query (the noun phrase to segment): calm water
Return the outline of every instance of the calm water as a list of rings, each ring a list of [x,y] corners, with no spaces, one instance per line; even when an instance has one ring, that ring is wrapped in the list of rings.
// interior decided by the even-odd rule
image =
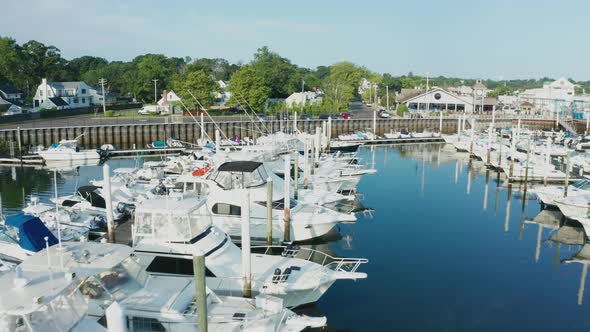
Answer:
[[[438,145],[415,145],[409,146],[366,148],[360,152],[363,161],[370,164],[373,160],[379,174],[365,176],[358,186],[366,205],[375,209],[373,216],[361,216],[356,224],[341,226],[343,239],[323,246],[339,255],[368,258],[371,262],[360,269],[370,275],[366,280],[337,282],[317,304],[304,309],[328,316],[329,330],[340,331],[466,331],[533,330],[554,331],[587,330],[590,326],[587,303],[577,304],[582,265],[561,262],[578,251],[581,246],[558,243],[549,239],[557,234],[558,229],[542,228],[539,239],[539,225],[527,221],[539,215],[540,207],[536,201],[527,201],[522,214],[523,201],[514,191],[507,210],[507,189],[498,187],[495,173],[489,172],[486,196],[486,171],[475,162],[470,169],[466,161],[458,163],[456,154],[448,153]],[[53,173],[44,170],[0,168],[0,185],[6,213],[16,211],[23,205],[23,197],[36,193],[45,198],[53,194]],[[59,174],[58,183],[59,194],[70,193],[93,178],[101,178],[101,167],[93,166]],[[136,163],[132,160],[110,160],[111,167],[129,167]]]

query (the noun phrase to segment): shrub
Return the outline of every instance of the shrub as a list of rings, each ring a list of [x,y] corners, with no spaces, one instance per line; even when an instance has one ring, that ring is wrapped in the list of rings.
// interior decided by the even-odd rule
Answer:
[[[115,111],[111,110],[108,110],[104,112],[104,117],[114,117],[115,115]]]
[[[408,112],[408,108],[407,105],[403,104],[400,104],[397,108],[396,112],[398,116],[403,117],[406,112]]]
[[[59,113],[59,111],[55,108],[48,109],[42,108],[39,111],[41,119],[42,118],[48,118],[57,117]]]

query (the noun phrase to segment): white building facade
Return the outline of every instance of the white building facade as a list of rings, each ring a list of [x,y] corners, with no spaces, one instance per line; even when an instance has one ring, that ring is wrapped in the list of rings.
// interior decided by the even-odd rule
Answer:
[[[555,113],[557,110],[562,111],[570,108],[575,98],[575,85],[565,78],[561,78],[553,82],[544,84],[542,88],[528,89],[518,94],[518,103],[522,104],[526,102],[532,105],[533,110],[544,113]]]
[[[41,84],[38,86],[33,99],[33,108],[50,108],[56,106],[56,99],[50,100],[52,98],[61,98],[68,106],[61,105],[60,108],[80,108],[103,104],[103,96],[99,90],[83,82],[48,82],[47,79],[43,79]]]
[[[296,107],[294,106],[300,107],[301,105],[321,103],[323,99],[321,94],[317,92],[313,91],[306,91],[304,92],[297,92],[293,93],[285,99],[286,106],[289,108]]]

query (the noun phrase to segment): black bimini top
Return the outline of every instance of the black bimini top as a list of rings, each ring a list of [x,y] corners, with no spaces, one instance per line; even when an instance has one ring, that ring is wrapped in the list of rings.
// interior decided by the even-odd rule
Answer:
[[[219,172],[237,172],[250,173],[257,169],[263,163],[252,161],[237,161],[233,162],[227,162],[221,165],[218,169]]]

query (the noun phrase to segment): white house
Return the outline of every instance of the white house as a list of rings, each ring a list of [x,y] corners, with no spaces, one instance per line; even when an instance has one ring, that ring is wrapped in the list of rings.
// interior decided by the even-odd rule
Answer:
[[[565,78],[561,78],[550,83],[545,83],[542,88],[528,89],[522,92],[518,95],[519,103],[523,103],[526,102],[532,104],[532,108],[537,111],[548,112],[554,113],[557,109],[561,110],[565,107],[569,107],[574,100],[576,85],[570,82]]]
[[[361,95],[373,88],[374,90],[375,84],[373,84],[368,80],[365,78],[361,78],[360,85],[359,83],[358,91],[359,95]]]
[[[35,93],[33,100],[33,108],[41,107],[46,108],[57,107],[58,109],[87,107],[102,104],[103,98],[101,91],[83,82],[49,82],[44,78]]]
[[[179,102],[182,100],[181,99],[173,90],[169,91],[164,90],[162,97],[157,103],[160,106],[165,106],[175,102]]]
[[[218,106],[222,106],[226,104],[229,100],[231,97],[231,93],[228,89],[228,83],[222,80],[218,80],[217,83],[222,91],[216,93],[214,105]]]
[[[290,108],[294,106],[299,106],[304,105],[308,103],[313,104],[317,103],[321,103],[322,99],[323,99],[320,93],[313,91],[306,91],[304,92],[297,92],[293,93],[285,99],[286,107]]]
[[[11,85],[7,84],[0,84],[0,98],[10,102],[18,102],[22,101],[23,93],[19,91]]]

